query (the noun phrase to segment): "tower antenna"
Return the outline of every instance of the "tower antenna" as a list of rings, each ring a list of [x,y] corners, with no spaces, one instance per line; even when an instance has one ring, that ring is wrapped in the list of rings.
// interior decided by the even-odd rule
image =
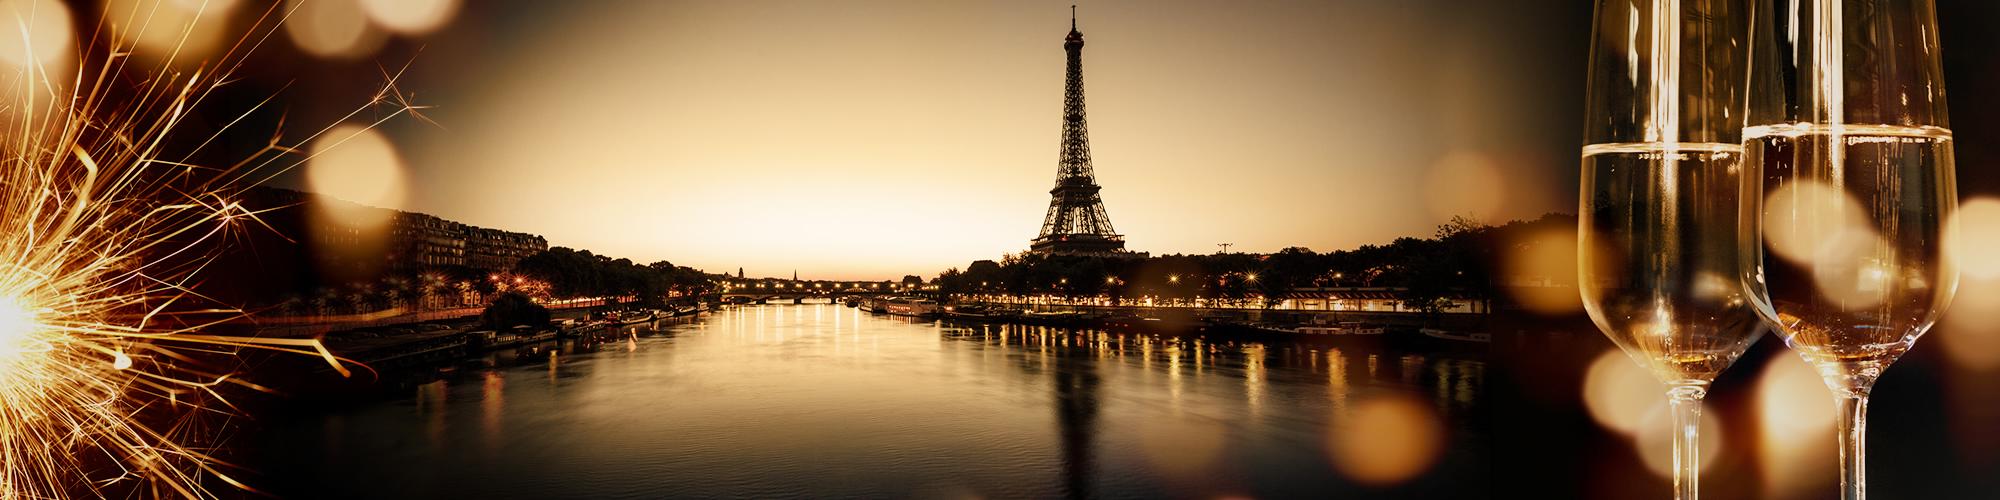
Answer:
[[[1072,29],[1074,32],[1077,28],[1076,11],[1077,7],[1074,3],[1071,7],[1072,7]]]

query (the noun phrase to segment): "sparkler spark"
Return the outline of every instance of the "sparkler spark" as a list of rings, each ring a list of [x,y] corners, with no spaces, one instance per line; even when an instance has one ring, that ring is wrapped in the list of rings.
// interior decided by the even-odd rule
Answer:
[[[282,163],[294,151],[275,140],[262,152],[234,165],[211,167],[193,164],[191,158],[222,134],[218,132],[189,151],[168,151],[184,119],[264,42],[287,11],[273,6],[227,51],[188,70],[140,68],[131,61],[130,31],[161,28],[139,18],[109,19],[75,52],[74,75],[62,74],[72,65],[36,60],[0,77],[11,91],[0,102],[0,220],[0,498],[49,498],[120,493],[145,496],[213,497],[205,485],[218,481],[245,489],[206,448],[195,417],[232,410],[223,386],[269,390],[235,377],[225,360],[249,348],[315,355],[346,376],[348,363],[332,355],[318,340],[227,336],[208,333],[221,323],[244,318],[244,312],[194,293],[192,283],[232,234],[259,226],[257,215],[234,201],[248,185],[302,162]],[[31,49],[43,34],[27,28],[40,13],[20,8],[0,13],[1,38],[17,38]],[[373,104],[401,105],[384,119],[415,109],[393,94],[392,84]],[[159,67],[176,68],[177,46]]]

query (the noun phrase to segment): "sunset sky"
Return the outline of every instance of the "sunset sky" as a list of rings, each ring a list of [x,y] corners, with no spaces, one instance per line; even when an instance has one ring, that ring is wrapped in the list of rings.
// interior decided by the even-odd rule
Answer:
[[[1038,230],[1055,176],[1070,2],[632,2],[469,3],[435,33],[393,38],[389,48],[298,79],[299,91],[322,96],[380,81],[379,66],[412,68],[400,88],[428,106],[429,123],[396,119],[382,128],[407,165],[407,196],[383,204],[480,225],[543,234],[553,243],[644,261],[664,259],[713,271],[842,279],[924,274],[1025,249]],[[1131,249],[1155,253],[1214,253],[1218,242],[1256,253],[1297,245],[1324,251],[1429,234],[1454,213],[1496,222],[1572,208],[1587,8],[1528,9],[1485,2],[1360,0],[1262,3],[1251,9],[1218,2],[1089,2],[1079,7],[1092,153],[1107,210]]]

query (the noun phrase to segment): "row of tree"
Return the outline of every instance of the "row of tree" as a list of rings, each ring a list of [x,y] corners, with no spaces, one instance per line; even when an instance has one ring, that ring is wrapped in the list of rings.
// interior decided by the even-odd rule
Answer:
[[[1396,289],[1406,308],[1432,312],[1451,306],[1453,298],[1480,299],[1491,298],[1506,249],[1550,228],[1574,228],[1575,216],[1552,213],[1531,221],[1515,221],[1495,227],[1461,217],[1439,227],[1432,238],[1402,237],[1388,244],[1319,253],[1303,247],[1290,247],[1271,254],[1230,253],[1207,255],[1168,255],[1145,258],[1094,257],[1088,256],[1011,255],[999,262],[984,260],[942,272],[933,282],[944,293],[1053,294],[1067,296],[1106,296],[1118,300],[1152,297],[1171,301],[1197,298],[1264,301],[1266,307],[1281,302],[1284,292],[1303,287],[1384,287]]]
[[[636,296],[647,301],[654,301],[667,296],[701,293],[709,288],[712,277],[698,270],[662,261],[642,265],[625,258],[614,259],[584,250],[576,250],[564,247],[554,247],[524,258],[516,264],[513,274],[547,284],[549,294],[557,298]]]

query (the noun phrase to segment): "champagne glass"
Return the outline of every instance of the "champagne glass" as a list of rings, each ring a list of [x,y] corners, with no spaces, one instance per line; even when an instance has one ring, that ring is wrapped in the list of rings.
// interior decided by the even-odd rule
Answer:
[[[1590,318],[1621,350],[1664,382],[1674,424],[1675,498],[1697,499],[1699,466],[1698,435],[1702,400],[1710,383],[1755,341],[1764,329],[1737,278],[1740,264],[1738,232],[1742,150],[1740,113],[1746,86],[1745,46],[1749,37],[1746,0],[1599,0],[1595,12],[1579,222],[1579,289]]]
[[[1927,0],[1762,0],[1756,7],[1746,119],[1742,280],[1762,315],[1796,352],[1818,369],[1838,401],[1843,499],[1861,499],[1865,495],[1864,438],[1867,398],[1875,379],[1932,325],[1950,301],[1959,279],[1956,264],[1941,242],[1956,201],[1951,132],[1947,124],[1933,1]]]

